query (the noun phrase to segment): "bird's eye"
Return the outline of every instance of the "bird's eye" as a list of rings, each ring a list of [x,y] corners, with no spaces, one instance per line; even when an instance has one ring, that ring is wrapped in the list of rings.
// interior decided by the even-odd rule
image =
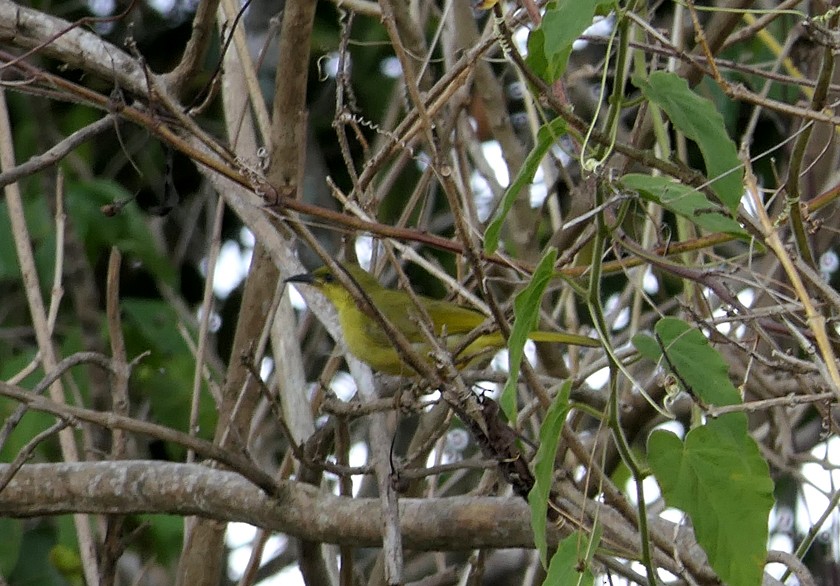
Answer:
[[[335,281],[335,277],[332,273],[328,273],[323,276],[323,281],[326,283],[334,283]]]

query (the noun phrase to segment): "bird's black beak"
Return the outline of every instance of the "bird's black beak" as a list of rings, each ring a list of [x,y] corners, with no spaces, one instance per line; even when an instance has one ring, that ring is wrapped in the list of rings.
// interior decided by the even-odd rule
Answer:
[[[295,275],[285,279],[283,283],[297,283],[312,284],[316,281],[311,273],[304,273]]]

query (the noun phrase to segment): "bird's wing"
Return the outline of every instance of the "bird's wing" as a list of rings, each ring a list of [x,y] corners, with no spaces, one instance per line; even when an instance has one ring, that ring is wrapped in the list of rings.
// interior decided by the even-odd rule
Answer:
[[[425,342],[426,338],[419,326],[420,313],[412,301],[401,291],[384,289],[377,292],[373,300],[378,309],[386,315],[397,329],[403,333],[410,342]],[[470,309],[445,301],[433,299],[417,295],[418,299],[430,316],[434,325],[435,333],[439,335],[445,330],[448,335],[463,334],[472,330],[481,324],[485,319],[483,315]],[[370,329],[379,329],[375,321],[371,318]],[[384,332],[380,330],[380,335],[384,336]]]
[[[468,333],[486,321],[485,316],[476,311],[450,302],[422,297],[422,302],[426,310],[430,315],[435,327],[435,332],[439,335],[445,331],[447,335],[456,335]]]

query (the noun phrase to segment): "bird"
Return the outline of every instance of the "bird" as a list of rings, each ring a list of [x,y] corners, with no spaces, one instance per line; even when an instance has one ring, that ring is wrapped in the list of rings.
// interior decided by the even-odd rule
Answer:
[[[322,293],[336,309],[343,334],[349,350],[353,355],[376,371],[396,375],[414,374],[414,369],[403,360],[392,341],[376,319],[358,303],[328,266],[323,266],[311,272],[290,276],[284,282],[310,285]],[[356,265],[342,264],[343,269],[367,295],[372,303],[423,357],[431,351],[431,345],[420,324],[420,313],[410,295],[404,291],[385,288],[368,272]],[[480,312],[453,302],[415,295],[431,320],[435,335],[445,338],[448,350],[458,349],[467,335],[485,322],[487,318]],[[465,367],[474,362],[489,349],[498,350],[507,346],[504,338],[499,331],[479,335],[464,348],[456,358],[456,366]],[[596,339],[572,333],[534,330],[527,336],[534,341],[596,347],[600,345]]]

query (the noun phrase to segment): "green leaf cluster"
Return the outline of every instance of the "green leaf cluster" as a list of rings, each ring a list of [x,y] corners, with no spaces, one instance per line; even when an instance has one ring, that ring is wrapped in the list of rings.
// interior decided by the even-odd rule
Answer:
[[[774,486],[769,473],[769,466],[762,456],[755,440],[749,435],[746,415],[742,412],[731,412],[710,420],[688,432],[683,441],[672,432],[655,430],[648,439],[648,460],[667,504],[685,511],[690,516],[698,542],[704,549],[711,565],[724,582],[733,586],[756,586],[761,584],[766,555],[769,513],[774,503]],[[646,335],[636,335],[632,342],[643,356],[675,371],[675,375],[691,394],[707,405],[735,405],[741,402],[740,394],[729,379],[727,364],[701,332],[678,318],[665,317],[655,327],[656,339]]]
[[[623,188],[636,191],[644,199],[655,203],[675,214],[685,218],[699,227],[709,232],[721,232],[734,235],[743,238],[747,238],[748,234],[735,219],[721,211],[719,207],[708,200],[703,193],[692,187],[687,186],[665,177],[640,174],[629,174],[621,177],[621,184]]]
[[[637,75],[632,78],[633,82],[650,102],[654,103],[666,113],[676,129],[697,144],[702,154],[711,183],[711,188],[720,201],[732,213],[736,212],[743,193],[743,168],[738,156],[736,146],[727,133],[723,118],[712,102],[698,95],[690,89],[686,80],[670,72],[657,71],[650,74],[649,78],[645,79]]]

